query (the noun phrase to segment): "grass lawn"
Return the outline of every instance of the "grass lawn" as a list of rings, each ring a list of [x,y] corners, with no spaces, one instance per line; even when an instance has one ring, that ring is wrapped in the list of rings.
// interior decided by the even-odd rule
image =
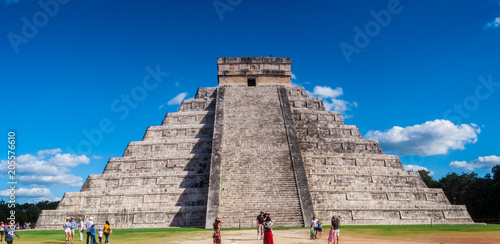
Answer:
[[[480,232],[497,232],[500,237],[500,225],[435,225],[432,227],[429,225],[386,225],[372,226],[346,225],[341,227],[341,230],[344,235],[349,235],[369,237],[385,237],[392,238],[412,236],[418,236],[441,235],[451,236],[455,233]],[[112,244],[143,243],[167,243],[184,240],[187,237],[200,237],[204,239],[199,243],[206,243],[205,239],[210,240],[213,232],[210,230],[206,230],[198,228],[161,228],[157,229],[121,229],[113,230],[110,240]],[[21,239],[15,239],[14,243],[26,243],[61,244],[65,243],[63,230],[55,231],[17,231]],[[308,228],[299,228],[275,228],[275,230],[290,231],[299,230]],[[222,232],[225,233],[232,231],[238,233],[239,231],[235,229],[224,229],[223,227]],[[245,229],[239,232],[250,233],[254,234],[254,229]],[[84,242],[78,242],[79,237],[77,233],[75,243],[85,243],[86,233],[84,233]],[[324,225],[324,233],[328,233],[329,226]]]
[[[446,233],[459,232],[500,232],[500,225],[433,225],[432,227],[429,225],[367,225],[347,225],[341,227],[344,232],[353,233],[364,234],[378,236],[405,236],[414,235]]]

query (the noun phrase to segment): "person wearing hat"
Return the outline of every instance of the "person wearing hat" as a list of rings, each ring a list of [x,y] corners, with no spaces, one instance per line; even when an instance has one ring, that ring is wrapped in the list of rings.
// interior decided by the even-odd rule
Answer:
[[[257,216],[257,240],[259,240],[263,239],[264,233],[264,224],[264,212],[262,211],[261,210],[260,215]]]
[[[67,217],[65,223],[64,222],[63,226],[65,233],[65,238],[66,244],[68,244],[69,241],[72,241],[70,240],[71,238],[70,236],[71,230],[70,217]]]
[[[87,239],[86,244],[89,244],[89,240],[91,237],[91,230],[93,225],[94,225],[93,221],[93,217],[89,217],[89,219],[87,223],[86,224]]]
[[[83,238],[83,231],[84,233],[85,226],[83,222],[81,216],[79,219],[78,227],[80,239],[81,242]]]

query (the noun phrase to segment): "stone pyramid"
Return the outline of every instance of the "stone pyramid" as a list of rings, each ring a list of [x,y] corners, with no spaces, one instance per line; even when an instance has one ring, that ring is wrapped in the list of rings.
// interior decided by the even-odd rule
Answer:
[[[224,219],[224,227],[255,227],[255,218],[261,210],[271,213],[276,226],[306,226],[315,214],[327,224],[332,215],[340,215],[343,224],[416,224],[439,223],[454,224],[473,223],[465,207],[450,204],[441,189],[428,189],[416,172],[405,172],[398,157],[384,154],[377,141],[363,139],[356,126],[344,124],[338,112],[326,111],[321,99],[309,97],[304,88],[291,86],[291,59],[272,57],[239,57],[235,58],[218,58],[218,87],[198,89],[195,99],[183,100],[178,112],[168,113],[160,126],[148,127],[142,141],[129,143],[122,157],[109,159],[102,175],[89,175],[80,192],[66,193],[56,210],[43,210],[37,223],[37,229],[59,229],[66,216],[87,217],[93,216],[95,224],[102,225],[108,219],[115,228],[184,227],[193,226],[210,228],[216,216]]]

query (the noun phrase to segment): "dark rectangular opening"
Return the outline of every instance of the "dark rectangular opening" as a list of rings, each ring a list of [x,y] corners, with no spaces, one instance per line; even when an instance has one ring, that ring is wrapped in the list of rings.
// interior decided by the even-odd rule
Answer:
[[[254,78],[248,78],[247,80],[248,86],[256,86],[256,79]]]

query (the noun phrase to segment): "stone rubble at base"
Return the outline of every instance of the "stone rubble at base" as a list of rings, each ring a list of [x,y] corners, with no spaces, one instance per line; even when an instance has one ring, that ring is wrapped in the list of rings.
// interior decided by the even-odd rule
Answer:
[[[184,100],[176,113],[168,113],[160,126],[152,126],[147,129],[142,141],[130,142],[121,158],[110,158],[102,175],[89,175],[80,192],[66,193],[56,210],[43,210],[36,225],[37,229],[58,229],[67,216],[94,217],[94,224],[102,226],[107,219],[116,228],[201,227],[210,228],[216,216],[224,219],[224,227],[252,227],[260,210],[270,212],[276,226],[307,226],[314,213],[326,225],[333,215],[340,216],[343,224],[427,224],[431,222],[443,224],[469,224],[473,222],[464,206],[451,205],[441,189],[427,188],[417,172],[406,172],[397,156],[384,154],[377,141],[363,139],[356,126],[344,124],[339,112],[326,111],[321,99],[309,97],[304,87],[291,87],[291,58],[248,57],[244,58],[218,58],[218,87],[198,89],[195,98]]]

